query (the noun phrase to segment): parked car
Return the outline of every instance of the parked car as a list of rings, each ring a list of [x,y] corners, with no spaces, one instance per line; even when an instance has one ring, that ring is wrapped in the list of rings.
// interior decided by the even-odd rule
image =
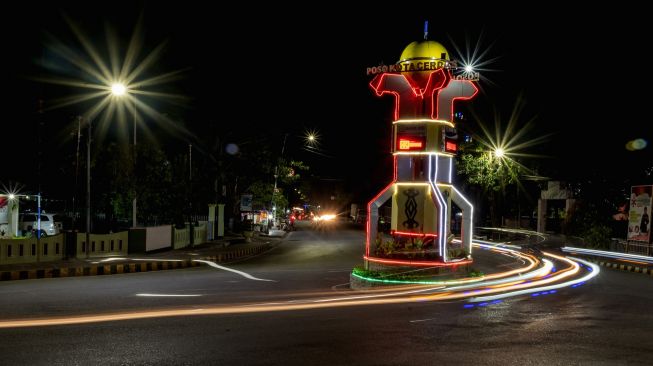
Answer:
[[[51,214],[41,213],[41,236],[55,235],[62,232],[62,221],[55,221],[55,215]],[[33,213],[25,213],[20,215],[19,222],[19,229],[24,233],[31,232],[35,233],[38,227],[38,219],[37,214]]]

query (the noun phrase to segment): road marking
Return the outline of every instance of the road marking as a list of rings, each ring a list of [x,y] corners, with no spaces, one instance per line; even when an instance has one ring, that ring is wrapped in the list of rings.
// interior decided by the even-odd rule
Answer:
[[[423,322],[432,320],[436,320],[439,318],[430,318],[426,319],[414,320],[409,321],[410,323]]]
[[[204,260],[192,260],[195,262],[199,262],[207,264],[212,267],[228,271],[233,272],[242,276],[249,279],[258,281],[277,282],[276,280],[264,279],[258,278],[251,275],[247,273],[219,265],[213,262]]]

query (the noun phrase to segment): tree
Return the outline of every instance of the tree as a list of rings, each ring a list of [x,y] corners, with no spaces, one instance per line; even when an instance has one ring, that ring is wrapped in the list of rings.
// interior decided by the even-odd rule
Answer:
[[[462,145],[461,146],[458,158],[458,172],[468,184],[478,186],[488,199],[490,212],[491,221],[493,226],[498,225],[498,217],[497,213],[502,202],[497,201],[505,194],[506,186],[517,183],[523,168],[520,164],[508,157],[504,156],[497,156],[495,152],[481,146],[478,142],[473,141]],[[498,191],[503,194],[497,195]]]

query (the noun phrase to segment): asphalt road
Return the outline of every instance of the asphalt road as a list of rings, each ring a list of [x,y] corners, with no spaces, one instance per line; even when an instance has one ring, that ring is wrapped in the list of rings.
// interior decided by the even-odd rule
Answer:
[[[170,317],[42,327],[0,329],[0,365],[79,365],[419,365],[479,364],[486,365],[575,365],[653,364],[653,319],[650,315],[653,301],[653,278],[640,274],[603,270],[599,276],[581,287],[559,290],[556,294],[534,297],[528,295],[481,308],[465,309],[462,302],[414,302],[388,305],[333,307],[319,309],[198,316]],[[209,267],[121,275],[0,282],[0,320],[176,308],[204,308],[216,304],[241,306],[254,303],[281,302],[319,297],[352,295],[346,286],[352,266],[360,263],[363,250],[363,231],[345,227],[321,232],[302,230],[291,233],[283,243],[267,253],[250,260],[226,266],[267,281],[252,280],[236,273]],[[136,294],[196,295],[183,297],[143,297]]]

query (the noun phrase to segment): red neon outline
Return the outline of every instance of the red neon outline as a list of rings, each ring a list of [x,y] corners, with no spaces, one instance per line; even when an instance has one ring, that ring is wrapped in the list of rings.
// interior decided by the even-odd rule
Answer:
[[[364,259],[371,262],[387,264],[393,265],[394,264],[399,265],[422,266],[432,267],[455,266],[460,265],[469,264],[473,262],[473,260],[466,260],[455,262],[430,261],[426,262],[418,262],[406,260],[402,260],[392,259],[392,260],[366,256],[364,258]]]
[[[474,98],[478,92],[479,90],[477,86],[471,81],[467,80],[473,87],[475,91],[471,96],[467,97],[456,97],[452,98],[451,107],[451,114],[450,118],[452,119],[449,121],[453,123],[454,113],[454,103],[458,100],[469,100]]]
[[[449,83],[450,79],[450,75],[441,68],[430,73],[427,83],[423,89],[418,86],[416,88],[413,82],[403,74],[384,73],[375,76],[369,85],[375,92],[377,96],[381,96],[385,94],[391,94],[395,97],[394,110],[394,121],[399,120],[399,116],[401,95],[397,91],[383,90],[379,91],[387,75],[403,78],[413,93],[414,97],[423,99],[425,97],[424,93],[428,90],[430,95],[426,96],[431,98],[431,112],[430,110],[431,120],[434,113],[433,106],[433,97],[435,93]],[[434,79],[436,74],[437,74],[438,79]]]
[[[454,113],[454,103],[458,100],[466,100],[473,99],[479,90],[473,82],[468,80],[457,80],[460,81],[465,81],[471,84],[475,90],[475,91],[471,96],[467,97],[456,97],[452,98],[451,103],[451,113],[449,122],[453,124],[454,118],[453,119]],[[439,90],[437,97],[432,99],[432,104],[436,100],[435,110],[432,105],[432,119],[438,119],[438,113],[440,106],[440,95]],[[447,87],[451,81],[451,72],[448,73],[449,79]]]
[[[401,235],[406,236],[425,237],[437,237],[437,234],[429,233],[420,233],[404,232],[393,230],[391,230],[391,235]]]
[[[452,75],[450,70],[441,69],[430,72],[428,80],[424,88],[414,87],[415,82],[412,78],[408,78],[403,74],[383,73],[375,76],[369,85],[379,97],[385,94],[391,94],[395,97],[394,108],[394,121],[399,120],[401,95],[398,91],[380,90],[388,74],[398,77],[403,77],[405,82],[413,93],[413,97],[422,99],[426,96],[431,98],[430,114],[430,118],[434,120],[438,119],[438,111],[440,107],[440,91],[446,85],[448,86],[452,79]],[[454,266],[464,264],[472,263],[472,260],[466,260],[454,262],[421,262],[397,260],[389,260],[372,257],[370,257],[370,249],[371,235],[370,231],[371,205],[375,201],[397,183],[398,178],[397,155],[393,153],[393,180],[370,201],[367,206],[366,233],[366,246],[364,259],[373,262],[392,264],[419,266]],[[460,80],[470,84],[474,89],[472,96],[458,97],[453,97],[451,101],[451,114],[448,121],[453,124],[454,104],[458,100],[468,100],[474,98],[480,89],[471,81],[467,80]],[[428,236],[437,237],[437,234],[424,234],[400,232],[394,231],[393,235],[419,236],[424,237]],[[395,133],[394,140],[394,144],[397,145],[397,137]],[[430,181],[430,176],[428,181],[435,186],[435,182]],[[418,100],[414,100],[413,103],[418,103]],[[424,95],[427,90],[429,95]],[[436,205],[439,206],[439,199]],[[443,247],[446,249],[446,243]]]
[[[394,107],[394,111],[393,115],[395,120],[399,119],[398,118],[399,110],[400,94],[395,91],[390,91],[384,90],[379,93],[379,89],[384,80],[387,75],[396,75],[394,74],[383,73],[374,77],[374,78],[369,84],[371,88],[375,91],[376,95],[380,97],[385,94],[392,94],[395,98]],[[412,87],[411,90],[415,93],[414,89]]]

